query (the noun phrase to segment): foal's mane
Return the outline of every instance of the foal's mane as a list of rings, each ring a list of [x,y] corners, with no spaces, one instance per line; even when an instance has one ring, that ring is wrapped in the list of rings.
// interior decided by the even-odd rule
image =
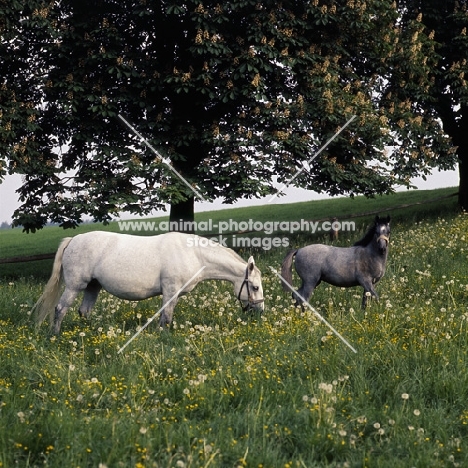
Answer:
[[[353,246],[361,246],[366,247],[373,239],[375,231],[375,227],[376,227],[378,223],[374,222],[375,223],[371,226],[363,237],[363,238],[353,244]]]

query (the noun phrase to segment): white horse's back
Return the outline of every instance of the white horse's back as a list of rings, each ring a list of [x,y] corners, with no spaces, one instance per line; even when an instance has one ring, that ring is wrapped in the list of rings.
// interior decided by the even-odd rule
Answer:
[[[161,283],[166,278],[183,275],[190,279],[192,269],[196,271],[201,267],[194,249],[187,249],[187,235],[179,233],[168,233],[157,236],[139,236],[98,231],[78,235],[73,238],[64,253],[62,261],[66,283],[74,285],[80,289],[92,280],[98,281],[103,288],[110,293],[122,299],[141,300],[161,293]],[[178,266],[179,262],[175,261],[180,255],[184,255],[184,268]]]

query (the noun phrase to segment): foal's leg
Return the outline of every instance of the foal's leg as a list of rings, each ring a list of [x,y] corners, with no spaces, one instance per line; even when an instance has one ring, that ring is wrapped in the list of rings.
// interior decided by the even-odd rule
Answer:
[[[374,297],[378,301],[379,297],[373,286],[374,285],[370,282],[365,282],[363,285],[364,290],[362,298],[362,309],[365,309],[367,305],[369,298]]]
[[[304,309],[303,299],[308,302],[315,288],[320,284],[321,280],[319,279],[311,279],[303,280],[301,286],[297,291],[297,293],[293,293],[293,297],[296,301],[296,306],[300,305]]]
[[[84,296],[81,304],[79,308],[79,313],[81,317],[87,318],[89,313],[93,307],[96,301],[100,291],[102,287],[97,281],[93,281],[89,283],[84,292]]]
[[[69,307],[70,307],[80,291],[71,289],[66,287],[55,309],[55,314],[54,318],[53,331],[55,334],[59,334],[62,321]]]

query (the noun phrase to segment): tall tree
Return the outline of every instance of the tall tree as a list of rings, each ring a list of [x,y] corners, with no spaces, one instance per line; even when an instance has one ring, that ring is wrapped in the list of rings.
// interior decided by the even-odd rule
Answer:
[[[468,0],[447,0],[443,2],[435,0],[400,0],[398,5],[403,21],[403,28],[409,23],[416,21],[424,26],[424,32],[436,42],[436,52],[438,57],[433,66],[429,71],[430,86],[416,93],[412,93],[412,98],[418,100],[426,112],[435,114],[442,120],[444,132],[451,137],[458,160],[459,172],[459,204],[464,210],[468,210],[468,87],[465,75],[468,75],[468,39],[467,35],[468,21]]]
[[[0,154],[3,171],[23,173],[25,181],[19,192],[23,205],[15,212],[15,222],[30,231],[42,227],[48,219],[68,227],[76,225],[86,213],[98,220],[108,220],[123,210],[143,215],[170,203],[172,219],[193,219],[193,192],[170,169],[127,128],[120,124],[119,114],[132,124],[206,199],[220,197],[229,204],[242,197],[257,197],[274,192],[273,181],[287,182],[301,169],[293,184],[329,194],[375,194],[391,192],[396,184],[408,185],[411,177],[435,167],[453,165],[448,141],[437,120],[411,93],[431,88],[430,72],[435,62],[434,41],[417,19],[408,20],[405,28],[399,27],[400,15],[396,3],[385,0],[335,2],[331,0],[234,0],[223,3],[195,0],[144,0],[59,2],[27,1],[0,5],[1,62],[0,77]],[[354,114],[358,117],[312,162],[315,151],[333,137]],[[390,144],[398,147],[398,151],[385,151]]]

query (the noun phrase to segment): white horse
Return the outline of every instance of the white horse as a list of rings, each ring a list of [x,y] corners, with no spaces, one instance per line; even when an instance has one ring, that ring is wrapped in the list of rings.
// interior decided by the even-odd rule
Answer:
[[[252,308],[263,311],[264,305],[261,274],[252,257],[246,262],[232,250],[207,239],[193,235],[173,232],[147,237],[96,231],[63,239],[57,251],[51,276],[42,295],[32,310],[39,326],[47,316],[54,333],[58,334],[65,314],[79,293],[85,292],[79,311],[81,316],[87,317],[102,289],[122,299],[137,301],[162,294],[162,310],[159,321],[160,326],[165,327],[171,324],[174,309],[179,297],[189,292],[201,281],[209,279],[224,280],[233,283],[235,293],[245,310]],[[60,296],[62,279],[65,284],[65,292]]]

